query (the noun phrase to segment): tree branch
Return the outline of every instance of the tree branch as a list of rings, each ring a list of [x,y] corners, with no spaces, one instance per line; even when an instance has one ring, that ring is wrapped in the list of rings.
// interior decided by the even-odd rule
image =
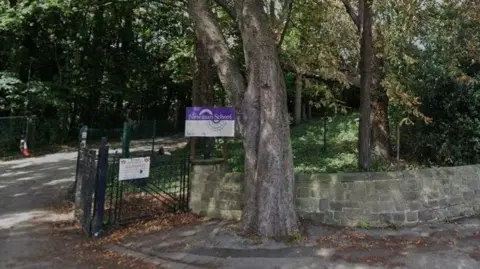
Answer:
[[[224,9],[225,12],[234,20],[238,19],[237,18],[236,10],[235,10],[234,6],[231,5],[228,1],[229,0],[214,0],[215,3]]]
[[[282,69],[285,71],[299,74],[307,78],[314,79],[318,81],[322,82],[330,86],[346,86],[336,79],[330,78],[326,78],[321,74],[317,72],[313,71],[301,71],[294,63],[290,63],[282,59],[280,61]],[[360,84],[359,78],[355,75],[342,72],[344,74],[347,81],[352,87],[359,88]]]
[[[362,21],[359,13],[358,15],[351,4],[350,0],[341,0],[348,14],[356,26],[359,31],[361,28]],[[358,1],[361,2],[362,0]]]
[[[219,78],[229,97],[229,98],[238,109],[246,89],[246,83],[241,73],[239,68],[235,62],[228,47],[227,42],[213,13],[208,0],[189,0],[188,11],[194,23],[194,27],[196,36],[203,44],[206,47],[211,58],[214,62],[217,68]]]
[[[285,18],[284,17],[285,22],[282,29],[280,34],[278,38],[277,39],[277,47],[280,48],[282,44],[284,39],[291,20],[291,18],[293,7],[293,0],[286,0],[285,3],[285,5],[287,9],[286,13]]]

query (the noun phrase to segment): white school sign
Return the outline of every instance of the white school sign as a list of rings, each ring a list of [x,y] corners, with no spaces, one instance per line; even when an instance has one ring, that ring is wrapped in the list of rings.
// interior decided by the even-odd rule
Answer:
[[[140,157],[142,158],[120,159],[119,162],[119,180],[130,180],[148,178],[150,171],[150,157]]]
[[[235,131],[235,109],[231,107],[188,107],[186,110],[185,133],[185,137],[234,137]]]

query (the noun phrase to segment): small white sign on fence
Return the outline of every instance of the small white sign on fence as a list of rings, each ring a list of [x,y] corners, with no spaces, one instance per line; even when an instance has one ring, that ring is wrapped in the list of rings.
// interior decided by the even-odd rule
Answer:
[[[140,157],[142,158],[120,159],[119,162],[119,180],[128,180],[148,178],[150,171],[150,157]]]

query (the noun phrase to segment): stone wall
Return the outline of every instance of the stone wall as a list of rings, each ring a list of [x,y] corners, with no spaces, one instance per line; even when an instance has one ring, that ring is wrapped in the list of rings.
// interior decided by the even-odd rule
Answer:
[[[412,225],[423,222],[440,221],[476,215],[480,212],[480,165],[458,167],[422,169],[423,170],[382,173],[357,173],[315,174],[311,175],[301,174],[296,174],[296,199],[298,212],[301,217],[317,223],[352,226],[365,225],[376,227],[391,225]],[[217,165],[194,165],[191,177],[191,209],[195,212],[205,216],[239,219],[241,215],[243,194],[243,178],[241,173],[228,173]]]

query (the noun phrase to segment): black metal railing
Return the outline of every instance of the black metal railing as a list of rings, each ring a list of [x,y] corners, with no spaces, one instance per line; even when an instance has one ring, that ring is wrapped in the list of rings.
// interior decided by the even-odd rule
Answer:
[[[163,159],[155,156],[151,157],[150,174],[148,178],[129,180],[119,180],[118,173],[120,156],[116,155],[109,166],[109,174],[108,178],[105,205],[106,211],[104,222],[113,225],[119,225],[145,219],[149,219],[161,216],[164,212],[188,212],[189,172],[189,164],[188,159]]]

